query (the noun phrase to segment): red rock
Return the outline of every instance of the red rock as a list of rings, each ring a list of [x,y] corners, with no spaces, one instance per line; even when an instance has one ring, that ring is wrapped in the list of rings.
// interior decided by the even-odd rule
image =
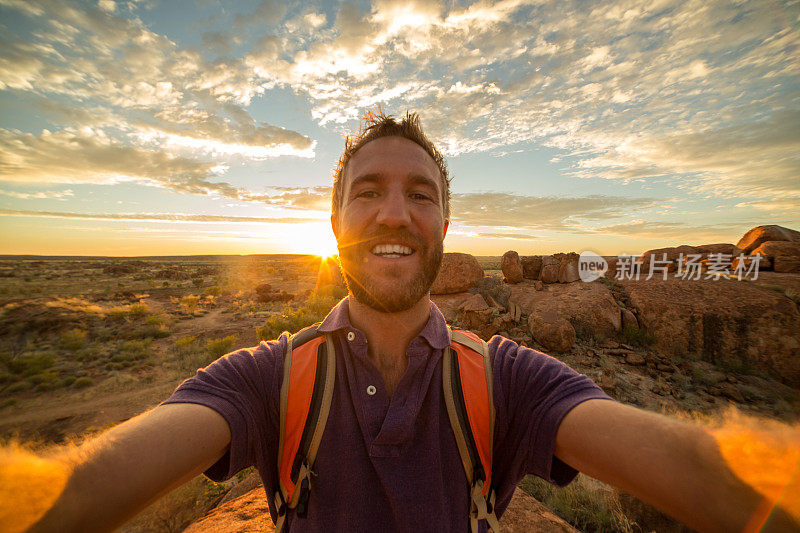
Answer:
[[[579,255],[576,253],[573,252],[565,254],[557,254],[553,255],[560,260],[558,275],[558,283],[571,283],[580,279],[578,267]]]
[[[203,533],[211,531],[218,533],[238,533],[246,531],[258,531],[266,533],[275,533],[274,525],[270,517],[269,509],[264,488],[261,486],[216,508],[204,517],[184,530],[185,533]]]
[[[621,317],[622,321],[621,325],[623,330],[627,329],[634,330],[638,330],[639,328],[638,322],[635,315],[631,311],[627,309],[621,309]]]
[[[469,254],[461,253],[446,253],[444,255],[441,269],[431,288],[431,294],[449,294],[467,291],[475,282],[484,276],[484,272],[476,258]]]
[[[499,522],[503,532],[510,533],[578,533],[578,531],[520,488],[517,488],[508,507]]]
[[[542,265],[542,256],[537,255],[535,256],[526,256],[521,258],[521,261],[523,269],[523,277],[526,279],[537,280],[539,279]]]
[[[800,232],[791,229],[776,225],[766,225],[753,228],[746,233],[735,246],[745,254],[749,254],[763,243],[770,241],[779,241],[800,242]]]
[[[728,243],[721,243],[717,244],[710,244],[694,246],[697,252],[696,253],[702,254],[703,258],[709,254],[721,254],[738,255],[740,252],[735,245]]]
[[[768,260],[775,272],[800,272],[800,242],[776,241],[768,241],[763,243],[750,254],[753,255],[759,254]],[[760,268],[764,267],[762,258],[762,263],[758,264]]]
[[[626,363],[633,365],[644,365],[645,361],[644,357],[640,354],[636,353],[630,353],[626,355]]]
[[[560,259],[554,256],[544,256],[542,259],[542,264],[539,279],[544,283],[550,284],[558,282],[559,271],[561,263]]]
[[[605,285],[601,283],[576,283],[547,285],[545,290],[537,291],[532,284],[524,283],[510,286],[511,294],[509,301],[519,306],[525,314],[554,310],[560,316],[568,320],[579,335],[583,338],[590,338],[596,335],[608,338],[615,337],[621,328],[621,315],[620,308]]]
[[[732,280],[720,281],[709,280],[653,279],[649,281],[626,280],[619,282],[629,295],[631,307],[636,309],[639,323],[655,340],[654,348],[659,352],[678,357],[694,357],[716,364],[726,358],[735,358],[772,373],[789,385],[800,386],[800,314],[796,304],[779,292],[759,287],[756,283]],[[797,276],[789,274],[775,274],[769,278],[789,279]]]
[[[655,269],[662,264],[658,261],[664,260],[669,261],[668,268],[669,273],[677,270],[677,261],[681,255],[685,258],[690,254],[698,254],[697,248],[692,246],[682,245],[682,246],[657,249],[647,251],[642,254],[641,263],[641,277],[644,278],[648,276],[650,272],[650,265],[653,260],[658,262],[653,264]],[[654,270],[653,276],[663,278],[663,273],[657,270]]]
[[[528,325],[529,330],[534,339],[546,349],[558,352],[566,352],[574,345],[576,338],[576,334],[574,329],[570,322],[563,318],[559,317],[555,311],[550,310],[539,312],[530,313]]]
[[[487,325],[492,317],[492,310],[487,304],[484,298],[479,294],[475,294],[458,306],[461,313],[461,321],[464,326],[471,330],[477,330]]]
[[[508,251],[502,256],[501,263],[501,269],[505,277],[506,283],[520,283],[523,279],[523,267],[519,255],[516,251]]]

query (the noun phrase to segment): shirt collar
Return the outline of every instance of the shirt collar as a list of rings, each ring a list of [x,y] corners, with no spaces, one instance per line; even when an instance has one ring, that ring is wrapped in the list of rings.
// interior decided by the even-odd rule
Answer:
[[[418,336],[424,338],[433,349],[443,349],[450,345],[449,335],[444,317],[436,305],[431,300],[430,305],[430,314],[429,319],[425,326]],[[323,333],[350,328],[354,329],[349,320],[349,296],[341,300],[329,313],[316,330]]]

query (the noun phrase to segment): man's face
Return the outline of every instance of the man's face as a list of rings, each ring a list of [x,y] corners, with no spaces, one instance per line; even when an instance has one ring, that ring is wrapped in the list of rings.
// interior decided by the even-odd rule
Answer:
[[[360,302],[382,312],[399,312],[409,309],[428,293],[441,265],[444,237],[448,225],[443,216],[441,179],[437,165],[424,149],[412,141],[401,137],[383,137],[370,142],[360,148],[347,164],[344,175],[342,203],[337,220],[332,217],[333,230],[336,236],[343,270],[350,292]]]

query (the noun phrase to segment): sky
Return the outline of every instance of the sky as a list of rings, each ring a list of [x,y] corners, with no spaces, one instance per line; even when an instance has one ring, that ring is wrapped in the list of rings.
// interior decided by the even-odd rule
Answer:
[[[410,1],[334,2],[101,0],[96,2],[0,0],[0,254],[105,255],[109,256],[276,253],[332,253],[335,249],[329,222],[331,176],[348,134],[357,131],[362,113],[379,109],[394,116],[417,111],[427,132],[445,154],[452,177],[452,217],[444,250],[494,256],[513,249],[524,255],[589,250],[605,255],[634,254],[659,247],[736,241],[752,226],[774,223],[800,230],[800,1],[638,1],[506,0],[498,2]]]

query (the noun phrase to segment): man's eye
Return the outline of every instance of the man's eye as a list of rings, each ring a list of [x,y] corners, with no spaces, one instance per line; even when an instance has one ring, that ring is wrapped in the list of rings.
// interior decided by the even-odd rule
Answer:
[[[424,193],[412,193],[411,198],[417,201],[430,201],[432,200],[430,196]]]
[[[374,198],[377,196],[377,192],[371,190],[360,191],[356,196],[356,198]]]

